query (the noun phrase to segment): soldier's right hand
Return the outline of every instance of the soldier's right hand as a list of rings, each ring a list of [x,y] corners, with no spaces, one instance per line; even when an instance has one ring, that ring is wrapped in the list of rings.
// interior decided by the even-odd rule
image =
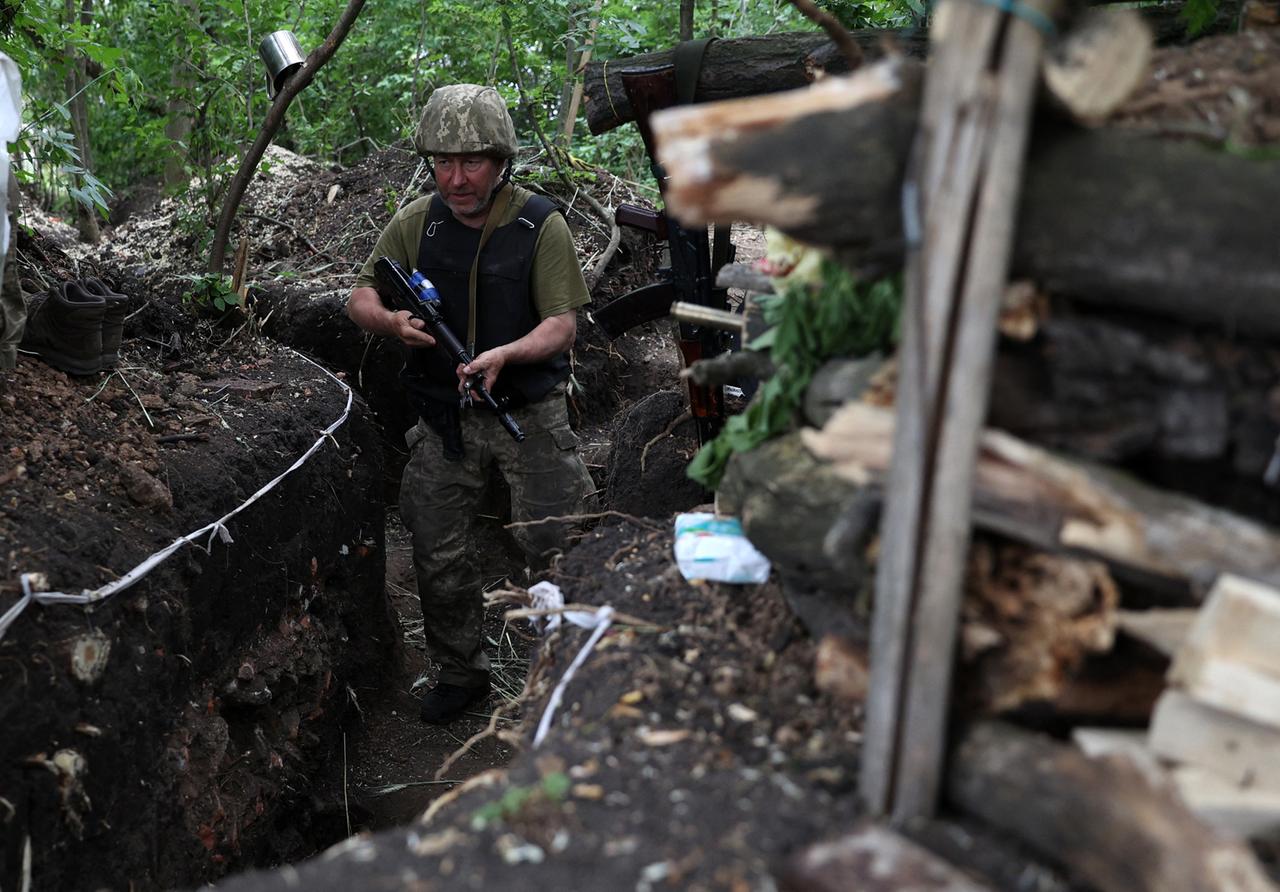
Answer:
[[[425,323],[407,311],[403,310],[393,313],[394,335],[409,347],[418,348],[427,348],[434,347],[436,343],[435,339],[425,331]]]

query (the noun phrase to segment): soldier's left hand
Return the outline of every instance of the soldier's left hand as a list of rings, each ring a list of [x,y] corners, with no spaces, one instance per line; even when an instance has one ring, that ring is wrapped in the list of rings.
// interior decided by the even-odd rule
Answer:
[[[484,352],[475,357],[470,364],[465,365],[459,364],[456,370],[459,380],[459,391],[465,394],[465,382],[474,375],[482,374],[485,389],[492,390],[505,363],[505,355],[500,346]]]

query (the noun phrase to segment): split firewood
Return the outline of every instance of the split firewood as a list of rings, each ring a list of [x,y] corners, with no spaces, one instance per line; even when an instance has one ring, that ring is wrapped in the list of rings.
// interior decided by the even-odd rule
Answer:
[[[1252,160],[1189,142],[1177,143],[1110,129],[1052,132],[1042,128],[1035,133],[1029,154],[1014,243],[1011,273],[1035,280],[1044,289],[1117,308],[1137,309],[1263,337],[1280,334],[1280,269],[1272,262],[1280,226],[1280,160]],[[797,239],[835,249],[845,261],[861,266],[902,262],[902,183],[919,107],[918,64],[900,58],[867,65],[849,77],[830,77],[810,88],[762,97],[667,110],[652,117],[659,157],[669,173],[668,208],[686,224],[743,220],[775,226]]]
[[[1213,588],[1182,647],[1177,651],[1169,679],[1199,701],[1276,728],[1280,728],[1280,653],[1274,645],[1280,634],[1280,592],[1274,587],[1231,575],[1224,575]]]
[[[1195,766],[1218,775],[1226,782],[1242,788],[1261,788],[1280,793],[1280,761],[1275,757],[1280,751],[1280,729],[1254,722],[1242,716],[1199,701],[1180,690],[1170,689],[1163,694],[1157,703],[1148,732],[1148,745],[1156,755],[1169,761]]]
[[[999,723],[981,723],[963,732],[950,764],[947,791],[951,804],[1012,835],[1083,882],[1104,892],[1275,892],[1253,853],[1242,843],[1222,838],[1190,812],[1172,788],[1153,785],[1128,759],[1091,759],[1074,747]]]
[[[1217,772],[1190,765],[1179,765],[1172,770],[1172,779],[1182,800],[1197,817],[1226,836],[1237,839],[1271,840],[1280,832],[1280,791],[1241,785],[1225,779]]]

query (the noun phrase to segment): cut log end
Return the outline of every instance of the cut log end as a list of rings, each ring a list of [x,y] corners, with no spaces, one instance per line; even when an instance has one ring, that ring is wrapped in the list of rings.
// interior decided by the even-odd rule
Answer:
[[[1057,101],[1079,121],[1098,124],[1112,113],[1145,81],[1153,51],[1154,37],[1151,29],[1136,10],[1096,8],[1087,11],[1076,25],[1043,59],[1042,72],[1046,86]]]

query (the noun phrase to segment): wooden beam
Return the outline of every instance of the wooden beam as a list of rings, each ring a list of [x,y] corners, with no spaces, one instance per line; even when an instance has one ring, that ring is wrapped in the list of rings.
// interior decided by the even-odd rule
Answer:
[[[930,29],[934,52],[924,92],[921,120],[904,189],[907,255],[896,430],[876,580],[876,605],[872,631],[872,669],[862,761],[861,791],[868,808],[902,822],[932,814],[941,784],[952,668],[969,537],[974,468],[989,395],[1000,301],[1005,285],[1022,170],[1045,35],[1027,20],[992,7],[954,1],[939,6]],[[1041,0],[1026,7],[1046,19],[1055,13],[1056,0]]]

